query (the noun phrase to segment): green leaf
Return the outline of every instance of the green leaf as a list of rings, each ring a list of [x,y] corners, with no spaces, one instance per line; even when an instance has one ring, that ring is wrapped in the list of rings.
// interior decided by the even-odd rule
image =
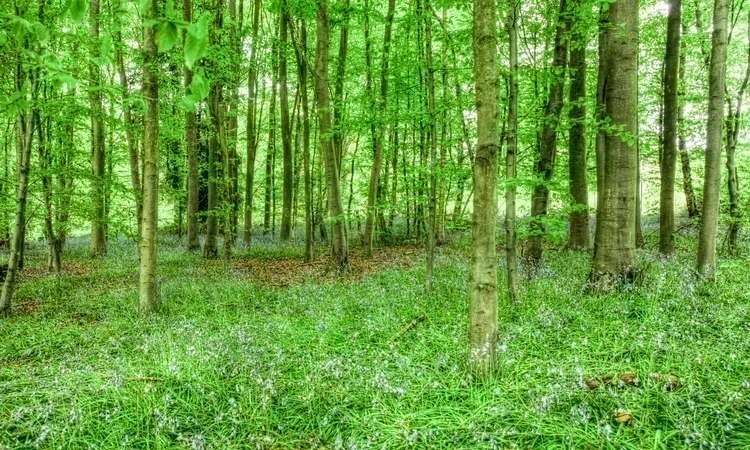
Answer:
[[[105,33],[102,37],[100,45],[100,56],[106,60],[110,60],[112,55],[113,46],[113,42],[111,37],[109,33]]]
[[[172,21],[162,21],[158,26],[156,34],[156,40],[159,52],[166,52],[172,49],[177,42],[179,35],[177,27]]]
[[[208,97],[210,89],[210,86],[208,82],[200,73],[196,73],[189,87],[191,95],[196,102]]]
[[[192,69],[197,61],[201,59],[206,53],[208,46],[208,31],[204,21],[188,26],[184,50],[185,62],[188,67]]]
[[[40,44],[46,44],[48,41],[50,36],[49,31],[43,24],[39,22],[32,23],[32,31],[36,38]]]
[[[76,23],[81,23],[85,15],[87,8],[87,2],[84,0],[71,0],[69,4],[69,9],[71,16],[72,20]]]

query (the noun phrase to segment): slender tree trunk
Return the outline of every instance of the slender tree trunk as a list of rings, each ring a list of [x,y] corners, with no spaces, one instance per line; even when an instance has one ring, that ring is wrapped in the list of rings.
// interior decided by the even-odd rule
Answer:
[[[684,122],[684,105],[687,100],[685,94],[685,79],[686,53],[684,39],[681,39],[680,52],[679,75],[679,89],[678,94],[680,98],[678,102],[677,118],[678,136],[678,145],[683,181],[683,189],[686,201],[686,206],[688,213],[688,217],[691,219],[698,217],[700,213],[693,186],[689,154],[687,150],[686,138],[685,136],[686,132]],[[684,25],[681,32],[685,32]]]
[[[272,79],[272,91],[269,110],[269,125],[268,142],[266,154],[264,183],[265,187],[264,196],[264,222],[263,220],[264,233],[269,233],[273,232],[273,219],[272,215],[275,213],[272,202],[273,202],[274,160],[276,145],[276,129],[277,125],[276,108],[277,88],[278,84],[277,76],[278,72],[275,67],[276,63],[274,63]],[[277,56],[276,49],[274,51],[274,60]]]
[[[310,128],[308,95],[307,72],[306,62],[307,56],[307,34],[305,21],[302,21],[300,35],[301,45],[301,49],[296,47],[299,82],[301,93],[302,125],[303,141],[303,169],[304,185],[305,207],[305,258],[308,262],[314,260],[313,233],[313,197],[310,155]]]
[[[727,46],[728,0],[714,0],[714,7],[712,43],[709,77],[709,96],[707,130],[707,145],[705,159],[704,192],[699,236],[697,262],[697,270],[704,278],[713,279],[716,272],[716,241],[719,211],[719,203],[721,180],[721,155],[724,113],[724,101],[726,81]]]
[[[239,103],[240,70],[241,60],[243,56],[241,35],[243,19],[243,0],[239,1],[239,15],[237,11],[237,0],[229,0],[229,7],[230,21],[228,29],[230,45],[232,49],[230,83],[231,83],[229,103],[227,108],[226,153],[227,159],[226,164],[228,180],[226,184],[227,189],[226,198],[228,205],[228,222],[225,229],[225,251],[228,255],[236,240],[238,230],[239,214],[241,199],[239,193],[239,160],[237,152]]]
[[[544,126],[541,134],[539,158],[536,165],[536,182],[532,196],[531,207],[531,234],[524,257],[531,266],[537,266],[541,260],[545,229],[543,221],[548,212],[549,194],[549,189],[548,185],[553,175],[557,149],[557,129],[563,104],[563,97],[568,54],[568,42],[565,36],[568,21],[567,0],[560,0],[560,11],[556,27],[553,62],[550,71],[553,79],[549,89],[549,96],[546,104]]]
[[[280,27],[279,68],[281,123],[283,177],[282,188],[282,213],[280,235],[281,241],[286,241],[291,237],[292,219],[293,174],[293,157],[292,153],[289,108],[287,78],[287,59],[286,50],[287,46],[289,13],[286,0],[281,0]]]
[[[729,201],[729,212],[730,220],[727,239],[728,250],[731,255],[736,255],[738,250],[738,242],[741,220],[738,171],[735,157],[739,134],[742,123],[743,102],[745,93],[750,81],[750,12],[748,12],[747,33],[748,31],[747,59],[745,75],[742,83],[734,100],[734,106],[731,98],[727,99],[729,116],[727,122],[727,147],[726,166],[728,174],[727,182]]]
[[[669,5],[664,76],[664,121],[663,125],[664,135],[663,148],[661,153],[660,168],[661,179],[660,188],[660,231],[659,252],[664,255],[671,255],[675,252],[674,237],[674,192],[678,138],[678,96],[682,8],[681,0],[671,0]]]
[[[591,286],[597,289],[609,289],[622,280],[632,280],[636,274],[635,261],[637,150],[635,142],[637,135],[637,81],[638,59],[638,31],[639,9],[637,0],[616,0],[603,15],[605,50],[600,56],[605,69],[600,75],[599,85],[603,92],[604,110],[600,112],[618,129],[617,133],[600,129],[603,140],[601,152],[597,161],[603,176],[601,183],[602,190],[599,194],[602,200],[598,207],[593,266],[590,277]]]
[[[395,10],[395,0],[389,0],[386,18],[381,59],[380,88],[380,96],[378,100],[378,115],[373,162],[371,169],[368,196],[367,214],[364,237],[364,245],[366,256],[372,257],[375,231],[375,219],[378,212],[376,203],[383,156],[383,144],[386,124],[384,118],[387,113],[389,59],[392,28]]]
[[[516,162],[518,142],[518,101],[519,97],[518,74],[518,49],[517,34],[518,4],[515,0],[511,0],[508,22],[509,48],[509,82],[507,147],[505,165],[506,184],[505,189],[505,221],[504,225],[506,236],[505,248],[506,256],[507,289],[510,302],[516,305],[519,301],[517,271],[518,264],[517,257],[516,220],[516,185],[517,167]]]
[[[250,46],[248,86],[248,98],[246,128],[247,145],[246,147],[247,159],[244,216],[244,241],[247,245],[251,242],[253,209],[253,196],[254,180],[255,162],[257,150],[257,121],[255,113],[257,74],[257,42],[260,19],[261,0],[254,0],[252,34]]]
[[[158,309],[160,300],[158,294],[158,289],[156,276],[157,254],[158,200],[159,177],[158,172],[159,127],[158,90],[158,57],[155,39],[155,26],[148,24],[157,18],[158,10],[158,0],[151,0],[144,20],[143,49],[144,55],[142,90],[147,109],[144,118],[144,159],[143,214],[141,246],[140,277],[140,305],[139,309],[142,314],[149,314]]]
[[[27,192],[28,194],[31,152],[33,137],[33,125],[35,121],[35,109],[31,107],[27,111],[19,114],[17,127],[18,139],[19,171],[15,223],[11,241],[10,254],[7,271],[0,296],[0,317],[9,317],[11,312],[11,301],[14,293],[16,277],[19,270],[21,251],[24,245],[24,240],[26,220]],[[19,62],[16,72],[16,89],[19,93],[23,85],[22,79],[25,75]],[[31,95],[34,100],[38,89],[38,80],[32,75],[32,90]]]
[[[195,111],[185,111],[185,137],[188,162],[187,181],[187,247],[188,251],[196,251],[200,249],[199,226],[199,166],[197,132],[197,121]],[[190,23],[192,19],[192,0],[183,0],[183,20]],[[193,71],[185,64],[184,71],[184,85],[186,92],[188,91],[193,79]],[[186,31],[183,35],[183,43],[186,38],[187,34]]]
[[[573,209],[570,214],[570,227],[568,247],[572,249],[588,249],[590,245],[588,188],[588,171],[586,129],[586,91],[587,75],[586,49],[587,37],[585,32],[577,29],[576,24],[574,30],[570,51],[571,84],[569,98],[570,103],[569,120],[570,124],[569,139],[569,189],[573,202]],[[574,13],[579,14],[580,1],[576,1]]]
[[[318,0],[317,23],[316,60],[315,66],[316,86],[316,102],[318,111],[319,137],[323,156],[328,188],[328,205],[331,228],[332,262],[338,272],[342,274],[347,272],[349,263],[346,219],[341,198],[339,175],[339,166],[337,162],[337,156],[331,141],[331,112],[330,97],[328,89],[328,57],[330,44],[329,23],[326,0]]]
[[[497,317],[497,278],[495,238],[495,224],[497,216],[497,198],[496,181],[497,175],[499,82],[497,66],[497,6],[495,0],[474,0],[473,19],[473,38],[474,70],[476,90],[477,124],[478,141],[474,169],[474,183],[475,189],[472,234],[471,281],[471,299],[469,308],[470,326],[470,348],[469,365],[476,372],[486,374],[492,371],[496,363]]]
[[[40,170],[42,177],[43,201],[45,207],[44,228],[47,239],[49,250],[49,270],[55,273],[58,277],[61,276],[61,247],[54,228],[53,201],[53,195],[52,158],[49,137],[49,118],[42,120],[37,112],[36,116],[36,128],[38,139],[38,151],[40,159]],[[43,91],[46,101],[46,87]]]
[[[434,266],[434,258],[436,243],[437,205],[437,136],[434,70],[432,48],[432,24],[430,0],[424,0],[425,15],[425,67],[427,86],[427,95],[429,151],[429,196],[427,230],[428,245],[426,259],[426,275],[425,280],[427,289],[431,288]]]
[[[345,11],[340,30],[338,54],[338,61],[334,88],[333,111],[333,143],[336,154],[336,159],[337,169],[341,176],[341,171],[344,148],[344,136],[342,128],[344,117],[344,94],[346,70],[346,65],[348,53],[348,37],[350,0],[344,0],[344,5]]]
[[[89,95],[91,108],[92,152],[92,203],[93,211],[91,225],[91,240],[90,247],[91,255],[95,257],[103,256],[106,252],[106,245],[105,226],[106,222],[105,199],[105,150],[104,115],[105,111],[102,105],[101,72],[97,64],[92,61],[89,65],[89,74],[90,78]],[[92,58],[97,58],[99,54],[99,24],[100,4],[99,0],[90,0],[90,35],[92,42],[92,48],[91,52]]]

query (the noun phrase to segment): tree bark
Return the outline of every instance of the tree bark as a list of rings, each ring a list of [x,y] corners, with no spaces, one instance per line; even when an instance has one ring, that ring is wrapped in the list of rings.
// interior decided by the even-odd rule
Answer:
[[[427,229],[428,245],[426,259],[426,270],[425,281],[427,290],[431,287],[434,268],[434,258],[436,243],[437,205],[437,137],[434,72],[432,45],[432,21],[430,11],[430,0],[424,0],[425,15],[425,67],[427,86],[427,100],[429,151],[429,195]]]
[[[738,243],[741,221],[740,200],[738,170],[736,163],[736,151],[742,119],[743,105],[744,96],[750,80],[750,12],[748,12],[748,23],[747,30],[748,34],[747,59],[745,74],[743,81],[734,99],[728,98],[727,105],[729,114],[727,122],[727,147],[726,166],[728,174],[727,184],[729,200],[729,213],[730,219],[727,240],[727,244],[729,253],[736,256],[738,249]]]
[[[682,9],[681,0],[671,0],[669,6],[664,77],[664,106],[663,127],[664,133],[663,148],[661,153],[660,168],[661,181],[660,186],[660,229],[659,252],[664,255],[671,255],[675,252],[674,237],[674,192],[678,138],[678,95]]]
[[[508,112],[508,119],[507,144],[505,166],[506,183],[505,188],[505,221],[504,225],[506,236],[505,248],[506,254],[506,262],[507,288],[509,299],[512,304],[517,304],[519,300],[517,274],[518,263],[517,258],[516,219],[516,185],[517,167],[516,163],[518,142],[518,101],[519,97],[518,74],[518,51],[517,32],[518,4],[515,0],[511,0],[512,7],[508,20],[509,49]],[[468,152],[471,158],[471,149],[467,142]]]
[[[92,173],[92,203],[93,211],[91,225],[91,233],[90,252],[93,257],[103,256],[106,252],[106,245],[105,226],[106,222],[105,199],[105,143],[104,120],[105,111],[102,105],[101,71],[96,63],[92,60],[89,64],[89,74],[90,78],[89,93],[91,112],[91,145],[92,151],[91,155]],[[100,4],[99,0],[90,0],[90,25],[91,51],[92,59],[99,57],[99,26]]]
[[[476,373],[487,374],[492,371],[496,364],[497,316],[497,278],[495,238],[495,224],[497,216],[497,201],[496,180],[497,176],[499,79],[497,67],[496,4],[495,0],[474,0],[473,19],[473,37],[474,71],[476,89],[477,131],[478,140],[474,168],[474,203],[472,231],[471,270],[471,298],[469,308],[470,329],[469,334],[470,348],[469,365]]]
[[[368,193],[367,215],[365,228],[364,241],[365,252],[368,257],[372,256],[374,243],[375,229],[375,219],[378,213],[377,206],[378,187],[380,183],[379,179],[382,166],[383,152],[383,143],[385,135],[385,122],[384,118],[387,112],[389,65],[390,46],[392,33],[392,27],[395,11],[395,0],[389,0],[385,23],[385,27],[381,59],[380,88],[380,96],[378,100],[378,111],[377,128],[373,160],[370,176],[370,181]]]
[[[319,0],[316,20],[317,26],[315,74],[316,82],[316,102],[318,111],[319,135],[327,181],[329,218],[331,222],[332,263],[339,274],[347,273],[349,263],[346,219],[341,198],[339,175],[339,166],[337,162],[337,155],[331,140],[331,106],[328,82],[328,57],[330,45],[329,22],[326,0]]]
[[[248,103],[247,108],[246,131],[247,144],[246,145],[247,161],[245,195],[244,224],[244,242],[250,245],[252,233],[253,209],[253,197],[255,162],[257,150],[257,130],[255,106],[256,102],[257,66],[257,41],[260,19],[260,11],[262,4],[262,0],[254,0],[252,34],[250,46],[248,86]]]
[[[187,184],[187,251],[196,251],[200,249],[199,226],[199,166],[197,132],[197,123],[195,111],[185,111],[185,138],[188,161]],[[183,0],[183,20],[190,23],[192,19],[192,0]],[[187,92],[193,79],[193,71],[185,65],[184,68],[184,87]],[[186,31],[183,35],[183,43],[186,38]]]
[[[708,279],[714,279],[716,271],[716,241],[720,201],[721,171],[721,156],[724,113],[724,101],[726,82],[727,44],[728,0],[714,0],[714,9],[712,43],[709,76],[709,96],[707,130],[707,145],[705,159],[704,192],[698,245],[697,266],[698,273]]]
[[[568,248],[573,249],[588,249],[590,245],[588,186],[588,170],[586,128],[586,95],[587,71],[586,50],[587,36],[574,25],[574,31],[570,51],[571,84],[569,98],[570,105],[569,118],[570,125],[569,138],[569,191],[573,201],[573,209],[569,215],[570,225]],[[579,14],[580,2],[575,1],[574,13]]]
[[[280,27],[279,70],[281,126],[283,175],[282,186],[282,212],[280,234],[280,241],[286,241],[291,238],[292,219],[293,181],[293,161],[289,109],[287,78],[287,48],[289,12],[286,0],[281,0]]]
[[[600,75],[599,86],[603,91],[604,115],[611,125],[605,128],[599,125],[603,141],[600,157],[597,162],[603,175],[600,196],[602,201],[598,206],[593,265],[589,281],[596,289],[608,289],[623,281],[631,281],[636,274],[635,257],[637,150],[637,90],[639,5],[637,0],[616,0],[606,12],[602,12],[606,52],[600,55],[605,70]]]
[[[303,166],[305,209],[305,259],[309,262],[314,259],[313,234],[313,198],[310,155],[310,129],[307,72],[306,62],[307,58],[307,33],[305,21],[302,21],[300,35],[300,48],[296,46],[299,83],[301,94],[302,125],[303,141]]]
[[[683,190],[685,197],[688,216],[691,219],[698,217],[700,213],[693,186],[690,162],[690,157],[687,148],[686,140],[685,136],[686,132],[684,122],[684,105],[686,101],[685,90],[685,77],[686,55],[685,42],[681,38],[680,52],[679,75],[678,96],[682,99],[678,101],[677,119],[678,135],[678,145],[683,181]],[[682,32],[685,33],[685,27],[682,25]]]
[[[563,104],[563,97],[568,54],[568,42],[565,36],[568,21],[567,0],[560,0],[560,9],[556,26],[553,61],[550,69],[552,80],[549,90],[549,94],[545,110],[544,127],[541,134],[539,159],[536,164],[535,174],[537,178],[534,188],[531,201],[531,235],[524,255],[526,260],[532,267],[538,265],[541,260],[545,229],[543,221],[548,212],[549,194],[549,189],[548,185],[553,175],[557,149],[557,129]]]
[[[140,305],[139,309],[142,314],[148,314],[157,310],[160,302],[156,276],[157,253],[158,197],[159,178],[158,171],[159,128],[158,89],[158,57],[155,39],[155,26],[148,24],[157,18],[158,10],[158,0],[151,0],[144,20],[143,49],[144,55],[142,90],[147,107],[144,119],[144,161],[143,210],[140,271]]]

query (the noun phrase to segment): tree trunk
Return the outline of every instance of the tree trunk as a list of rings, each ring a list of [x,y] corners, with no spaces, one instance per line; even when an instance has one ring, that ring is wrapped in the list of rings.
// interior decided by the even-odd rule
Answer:
[[[671,0],[669,6],[664,77],[664,110],[663,123],[664,137],[660,163],[660,229],[659,252],[664,255],[671,255],[675,252],[674,237],[674,192],[678,138],[678,95],[682,9],[681,0]]]
[[[282,0],[280,7],[280,33],[279,66],[280,99],[283,176],[282,187],[282,212],[280,234],[281,241],[287,241],[291,238],[292,218],[293,176],[293,161],[289,109],[287,78],[287,59],[286,50],[287,46],[289,13],[286,0]]]
[[[683,189],[686,201],[686,206],[689,218],[692,219],[698,217],[700,213],[693,186],[690,162],[690,157],[687,148],[686,140],[685,136],[686,132],[684,122],[684,106],[686,101],[685,94],[685,76],[686,56],[685,41],[681,39],[680,53],[678,94],[681,100],[678,103],[677,117],[678,137],[678,145],[683,181]],[[684,25],[681,32],[685,32]]]
[[[516,162],[518,142],[518,101],[519,97],[518,74],[518,52],[517,31],[518,9],[517,3],[513,2],[509,14],[508,22],[509,48],[509,84],[507,145],[505,167],[506,182],[505,189],[505,221],[504,226],[506,234],[506,240],[505,244],[506,258],[507,289],[510,302],[516,305],[519,301],[517,271],[518,264],[517,259],[516,214],[516,185],[517,167]],[[468,152],[471,158],[471,148],[466,141]]]
[[[586,86],[587,74],[586,49],[587,37],[584,31],[579,31],[575,25],[570,51],[571,84],[569,98],[570,103],[569,120],[570,124],[569,139],[569,191],[573,201],[573,209],[570,214],[570,227],[568,243],[568,249],[589,249],[590,243],[588,189],[588,171],[586,129]],[[579,13],[580,2],[576,0],[574,13]]]
[[[143,46],[144,56],[142,91],[145,98],[147,108],[144,118],[144,159],[143,212],[140,271],[140,305],[139,309],[142,314],[148,314],[157,310],[160,302],[156,276],[157,254],[158,200],[159,177],[158,172],[159,127],[158,90],[158,57],[155,39],[155,26],[147,24],[151,21],[155,21],[158,13],[158,0],[151,0],[144,22],[144,42]]]
[[[437,205],[437,138],[435,92],[435,85],[433,65],[432,42],[432,25],[430,1],[424,0],[425,38],[425,67],[427,86],[427,100],[429,151],[429,195],[427,229],[428,245],[426,259],[426,273],[425,280],[427,290],[431,287],[434,268],[434,258],[436,243]]]
[[[208,157],[208,208],[207,229],[203,252],[204,258],[216,258],[218,254],[218,240],[220,212],[219,203],[219,181],[220,165],[222,161],[222,147],[221,142],[224,126],[222,114],[222,93],[223,89],[218,61],[212,61],[212,77],[208,100],[208,106],[210,117],[210,123]],[[222,14],[223,0],[217,0],[214,25],[211,34],[212,44],[217,45],[218,36],[221,32],[223,19]]]
[[[200,249],[199,226],[198,216],[199,214],[199,167],[197,133],[197,123],[195,111],[185,111],[185,134],[186,148],[188,160],[187,185],[187,251],[196,251]],[[190,23],[192,19],[192,0],[183,0],[183,20]],[[186,92],[188,91],[193,79],[193,71],[185,64],[184,71],[184,85]],[[186,38],[187,34],[186,31],[183,35],[183,43]]]
[[[10,254],[7,271],[0,296],[0,317],[8,317],[11,313],[11,302],[14,292],[16,276],[20,269],[21,252],[24,245],[24,240],[26,220],[27,192],[28,194],[31,152],[33,137],[33,125],[35,121],[35,112],[34,108],[29,107],[28,112],[19,114],[17,123],[19,164],[18,169],[19,171],[15,223],[11,243]],[[27,77],[19,63],[16,70],[16,92],[20,92],[24,84],[23,80]],[[31,95],[33,100],[38,90],[38,80],[32,74],[31,86]]]
[[[525,259],[532,267],[538,265],[541,260],[545,229],[543,221],[548,212],[549,194],[549,189],[548,185],[553,175],[557,149],[557,129],[563,104],[563,97],[568,54],[568,42],[565,36],[568,21],[567,0],[560,0],[560,11],[556,27],[553,60],[550,70],[552,79],[545,111],[544,127],[541,134],[539,158],[536,165],[536,183],[533,191],[531,203],[531,235],[526,250]]]
[[[257,129],[255,109],[256,98],[257,71],[257,41],[260,19],[261,0],[254,0],[252,34],[250,46],[248,86],[248,98],[246,128],[247,147],[246,145],[247,160],[244,217],[244,241],[247,245],[251,242],[253,209],[253,196],[255,163],[257,148]]]
[[[738,242],[741,220],[738,171],[735,159],[736,149],[739,138],[739,134],[742,123],[743,102],[745,93],[750,81],[750,12],[748,12],[748,22],[747,30],[748,34],[747,61],[745,75],[742,83],[734,100],[733,106],[731,97],[727,99],[729,115],[727,122],[727,149],[726,166],[728,173],[727,183],[729,200],[729,212],[730,220],[727,239],[728,250],[731,255],[736,256],[738,249]]]
[[[105,146],[104,119],[105,111],[102,105],[101,72],[97,64],[92,61],[89,65],[89,74],[90,78],[89,93],[91,112],[92,178],[92,203],[93,211],[91,225],[91,233],[90,252],[93,257],[103,256],[106,252],[106,245],[105,226],[106,222],[105,199]],[[99,0],[90,0],[90,23],[91,51],[92,59],[99,57],[99,22],[100,4]]]
[[[332,263],[340,274],[346,273],[349,265],[348,250],[348,241],[346,219],[341,198],[338,163],[337,156],[331,141],[331,112],[330,97],[328,89],[328,57],[330,44],[329,23],[326,0],[319,0],[316,20],[317,24],[316,60],[315,64],[316,80],[316,101],[318,112],[319,136],[326,174],[328,189],[328,202],[329,216],[331,226]]]
[[[299,82],[301,93],[302,125],[303,141],[303,169],[304,185],[305,207],[305,259],[309,262],[314,259],[313,236],[313,208],[311,167],[310,156],[310,128],[308,95],[307,72],[306,62],[307,56],[307,34],[305,21],[302,21],[300,34],[301,48],[295,47],[297,51],[297,59]]]
[[[728,0],[714,0],[714,7],[712,44],[709,74],[709,96],[707,130],[707,145],[705,159],[704,192],[699,236],[697,262],[697,270],[704,278],[713,279],[716,272],[716,241],[719,211],[721,178],[721,154],[724,112],[724,101],[726,81],[727,46]]]
[[[333,123],[333,142],[336,159],[337,169],[340,176],[344,149],[344,137],[342,128],[342,124],[344,119],[344,95],[346,68],[346,64],[348,53],[348,36],[350,0],[344,0],[344,12],[340,27],[339,45],[338,54],[338,61],[334,88]]]
[[[276,104],[278,80],[277,79],[278,72],[275,61],[278,55],[277,49],[274,49],[272,58],[274,61],[272,69],[272,91],[269,109],[269,121],[268,142],[266,154],[264,183],[265,187],[264,196],[264,222],[263,220],[264,233],[269,233],[273,232],[273,215],[275,211],[273,207],[274,158],[276,149],[276,129],[277,125],[276,108]]]
[[[618,132],[599,128],[604,142],[597,162],[603,176],[600,195],[602,201],[598,206],[593,265],[590,277],[591,286],[597,289],[609,289],[619,282],[632,280],[636,274],[635,257],[637,150],[636,142],[637,136],[638,17],[639,9],[637,0],[616,0],[607,11],[602,11],[604,28],[605,52],[600,55],[605,70],[600,73],[599,85],[603,90],[604,115]]]
[[[380,96],[378,100],[378,115],[373,162],[371,169],[368,194],[367,215],[364,236],[364,246],[366,256],[371,257],[373,252],[375,229],[375,219],[378,213],[376,204],[377,202],[379,179],[382,166],[383,152],[383,142],[385,134],[385,122],[384,118],[387,112],[388,81],[390,45],[395,8],[395,0],[389,0],[383,41],[383,49],[381,57]]]
[[[497,278],[495,238],[495,226],[497,215],[497,198],[496,181],[497,175],[499,82],[497,66],[496,5],[495,0],[474,0],[473,19],[473,38],[474,70],[476,91],[477,125],[478,140],[474,168],[474,184],[475,188],[472,233],[471,280],[471,299],[469,308],[470,328],[470,348],[469,365],[476,373],[487,374],[494,369],[496,362],[497,320]]]

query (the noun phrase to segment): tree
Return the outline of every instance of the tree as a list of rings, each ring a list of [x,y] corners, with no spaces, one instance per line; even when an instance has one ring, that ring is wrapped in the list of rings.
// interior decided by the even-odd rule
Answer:
[[[337,271],[342,274],[347,272],[349,263],[347,229],[340,189],[338,156],[332,144],[331,115],[331,106],[328,82],[328,59],[330,44],[329,20],[326,0],[319,0],[316,19],[317,27],[315,72],[316,84],[316,101],[318,113],[319,131],[319,136],[327,182],[329,218],[331,222],[332,263]]]
[[[309,262],[314,259],[313,236],[313,200],[312,183],[310,161],[310,129],[308,96],[307,75],[307,34],[305,21],[302,21],[300,39],[302,44],[295,46],[297,59],[299,82],[301,93],[302,125],[303,129],[303,169],[305,205],[305,259]]]
[[[196,251],[200,249],[199,231],[198,227],[199,223],[198,219],[199,209],[199,167],[197,133],[197,121],[195,111],[190,109],[185,112],[185,139],[187,150],[188,163],[187,182],[187,247],[188,251]],[[189,23],[192,19],[192,0],[183,0],[183,20]],[[184,85],[188,92],[193,81],[193,72],[186,62],[184,69]],[[187,29],[183,36],[183,42],[187,44]]]
[[[291,137],[287,78],[287,47],[289,14],[286,0],[282,0],[280,6],[280,25],[279,60],[279,88],[280,99],[283,176],[282,191],[282,214],[280,234],[280,240],[285,241],[291,237],[292,220],[293,174],[292,135]]]
[[[598,206],[593,265],[589,280],[593,287],[607,289],[622,281],[632,280],[636,273],[635,253],[637,152],[636,144],[637,126],[638,30],[639,9],[637,0],[615,0],[601,15],[602,36],[600,40],[600,78],[598,82],[602,102],[599,128],[601,147],[597,152],[598,173],[602,179],[598,181],[600,202]]]
[[[258,35],[260,19],[260,11],[262,4],[262,0],[254,0],[252,32],[250,48],[248,79],[248,97],[246,127],[246,136],[247,142],[246,147],[247,159],[245,197],[244,224],[244,241],[247,245],[251,242],[253,215],[253,197],[255,162],[257,150],[256,99],[257,70],[257,59]]]
[[[426,11],[424,15],[425,25],[425,69],[427,81],[427,102],[429,153],[429,196],[427,230],[428,245],[426,261],[426,287],[430,289],[434,270],[434,257],[436,241],[437,212],[436,208],[437,184],[437,135],[435,101],[435,83],[433,66],[432,43],[432,29],[431,10],[429,0],[424,0],[424,7]]]
[[[388,92],[389,60],[393,22],[395,11],[395,0],[389,0],[386,18],[381,59],[380,94],[377,107],[378,111],[377,129],[375,139],[373,162],[371,168],[367,204],[367,215],[364,236],[364,246],[366,255],[372,256],[375,232],[375,219],[378,213],[377,206],[378,187],[380,183],[380,173],[382,168],[383,152],[383,141],[385,137],[385,122],[384,117],[387,112]]]
[[[494,0],[474,0],[473,17],[473,43],[477,117],[477,145],[474,166],[474,193],[472,221],[471,270],[471,298],[469,310],[470,328],[469,336],[470,346],[469,366],[480,374],[491,371],[496,362],[497,316],[497,272],[495,260],[495,223],[497,215],[497,202],[496,181],[497,175],[498,131],[497,127],[498,115],[499,83],[497,67],[496,4]]]
[[[536,183],[533,191],[531,205],[532,227],[532,235],[529,240],[525,256],[527,262],[534,266],[538,265],[541,260],[544,228],[543,219],[548,210],[549,196],[549,183],[552,179],[557,150],[557,129],[563,104],[563,98],[565,75],[568,59],[568,41],[565,35],[568,25],[567,0],[560,0],[560,10],[555,32],[554,49],[554,55],[551,70],[552,81],[550,87],[544,117],[544,127],[541,135],[539,156],[536,166]]]
[[[664,107],[663,124],[664,136],[660,162],[661,181],[660,186],[660,229],[659,252],[665,255],[674,254],[674,192],[678,138],[678,93],[679,75],[682,10],[681,0],[672,0],[669,5],[666,50],[664,69]]]
[[[518,4],[515,0],[511,0],[507,26],[509,39],[509,74],[508,125],[506,157],[505,164],[506,174],[505,201],[506,205],[505,218],[506,243],[505,244],[506,258],[507,288],[510,301],[515,304],[519,301],[517,275],[516,212],[516,186],[517,166],[516,162],[518,142],[518,100],[519,96],[518,79],[518,53],[517,30]]]
[[[146,106],[146,112],[144,118],[144,143],[143,214],[141,235],[140,284],[140,304],[139,309],[142,314],[148,314],[158,310],[159,304],[158,288],[156,277],[157,249],[159,166],[159,119],[158,60],[158,51],[155,37],[156,31],[153,24],[158,16],[158,0],[150,0],[143,22],[143,69],[142,92]]]
[[[573,208],[569,215],[570,227],[568,243],[568,247],[572,249],[588,249],[590,244],[589,213],[587,167],[586,113],[587,77],[586,47],[587,37],[581,23],[575,23],[570,46],[570,63],[571,75],[569,99],[570,106],[569,115],[570,128],[569,135],[569,189],[573,202]],[[573,5],[575,14],[580,14],[580,2],[575,1]]]
[[[105,150],[104,109],[102,103],[102,87],[101,72],[96,60],[99,56],[100,43],[99,42],[100,28],[99,24],[100,6],[99,0],[90,0],[90,15],[91,61],[89,65],[89,75],[90,79],[89,94],[91,109],[91,142],[92,150],[91,154],[92,178],[92,201],[93,213],[91,223],[91,241],[90,249],[92,256],[98,257],[106,254],[106,243],[105,226],[106,222],[105,199]]]
[[[705,164],[704,189],[702,211],[698,245],[697,268],[699,274],[708,279],[713,279],[716,272],[716,240],[719,211],[719,197],[721,182],[721,157],[724,114],[724,100],[726,81],[728,4],[728,0],[715,0],[709,77],[709,94]]]

